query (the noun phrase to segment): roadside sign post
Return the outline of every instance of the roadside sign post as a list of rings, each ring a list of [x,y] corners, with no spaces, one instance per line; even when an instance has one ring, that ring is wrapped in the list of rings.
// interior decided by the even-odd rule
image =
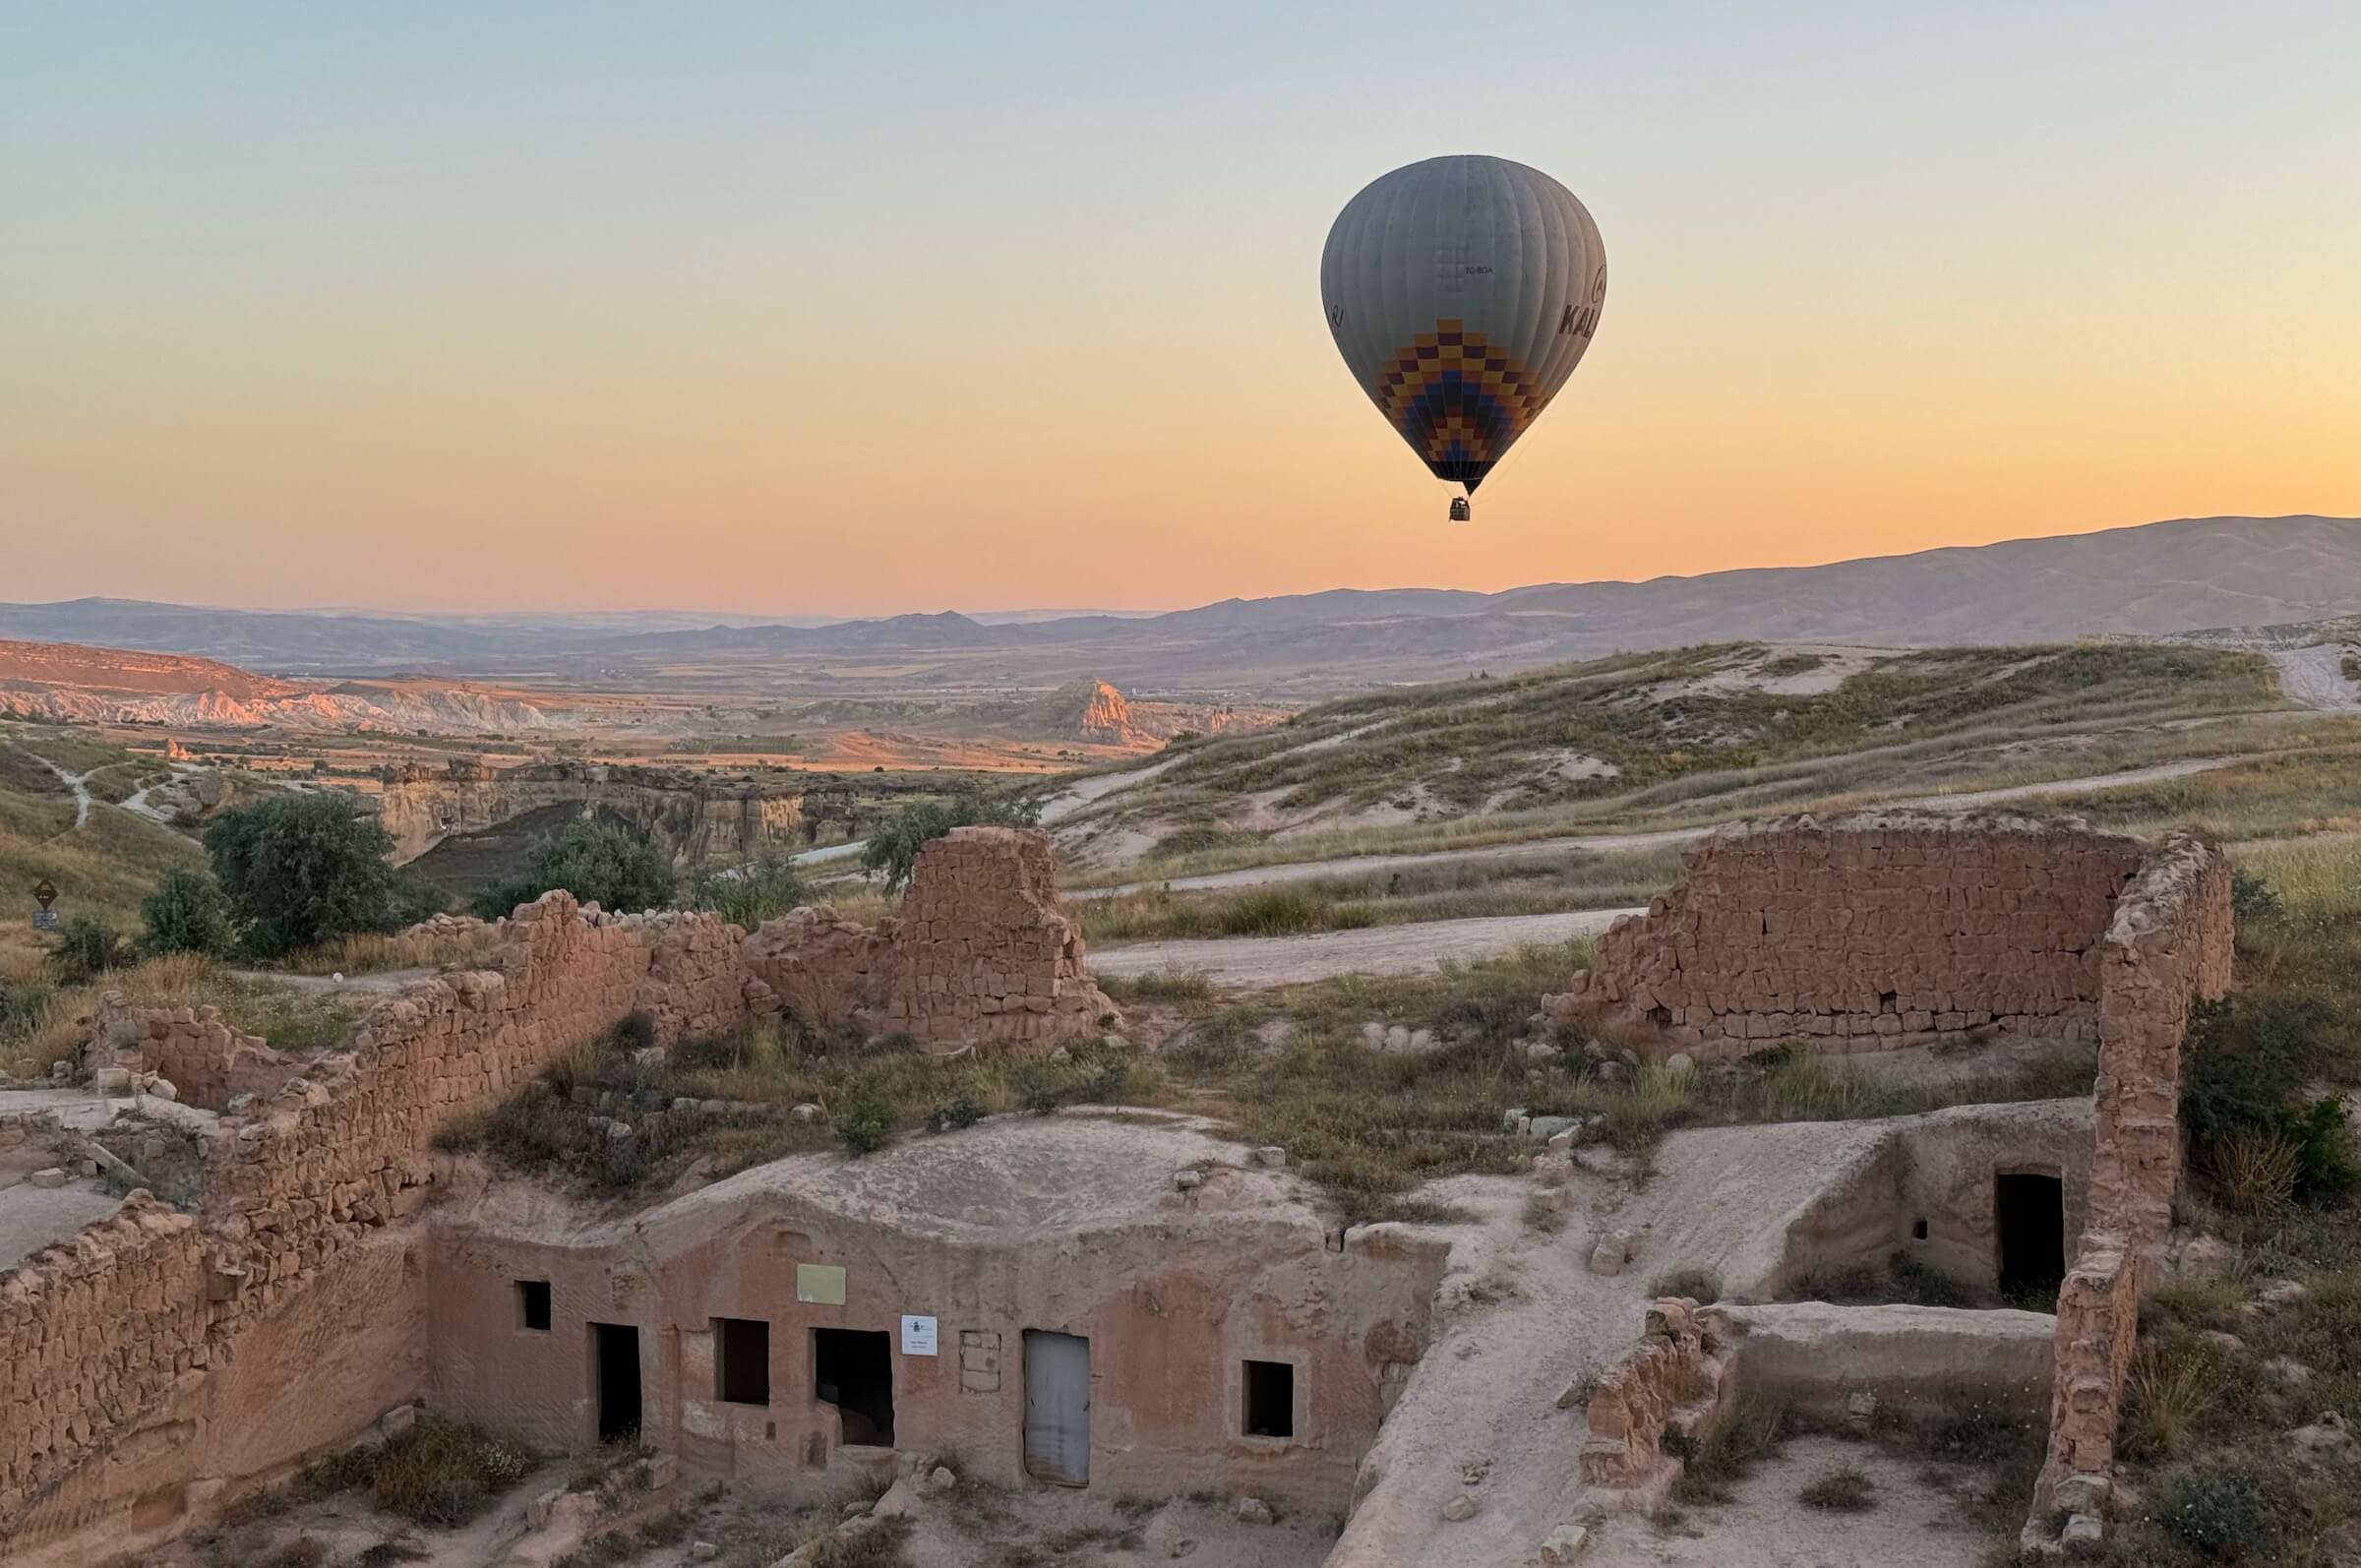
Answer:
[[[51,907],[58,895],[58,890],[45,876],[32,888],[32,893],[39,907],[32,916],[31,922],[33,929],[40,931],[55,931],[59,926],[58,916]]]

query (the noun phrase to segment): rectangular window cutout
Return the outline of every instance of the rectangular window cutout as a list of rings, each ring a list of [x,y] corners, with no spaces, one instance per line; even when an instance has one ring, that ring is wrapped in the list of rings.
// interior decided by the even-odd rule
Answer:
[[[722,1402],[766,1407],[770,1401],[770,1383],[768,1338],[769,1325],[766,1321],[717,1317],[713,1321],[715,1360],[716,1399]]]
[[[1294,1437],[1294,1366],[1289,1362],[1249,1359],[1243,1362],[1242,1425],[1245,1436],[1288,1438]]]
[[[518,1301],[520,1326],[526,1330],[546,1332],[552,1328],[551,1305],[551,1284],[546,1281],[516,1281],[515,1286]]]

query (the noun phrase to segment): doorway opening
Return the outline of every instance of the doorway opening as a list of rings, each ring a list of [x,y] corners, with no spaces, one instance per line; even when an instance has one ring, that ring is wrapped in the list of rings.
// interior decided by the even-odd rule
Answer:
[[[1243,1361],[1242,1427],[1245,1436],[1288,1438],[1294,1437],[1294,1366],[1290,1362],[1250,1359]]]
[[[1998,1287],[2004,1297],[2054,1296],[2065,1274],[2065,1229],[2063,1183],[2059,1176],[2024,1173],[2002,1173],[1996,1176],[1995,1207],[1998,1259]]]
[[[592,1323],[598,1439],[603,1443],[635,1440],[641,1429],[642,1402],[638,1335],[636,1325]]]
[[[818,1328],[813,1329],[814,1386],[818,1402],[835,1406],[841,1417],[842,1442],[846,1445],[892,1447],[895,1441],[890,1334],[886,1332]]]

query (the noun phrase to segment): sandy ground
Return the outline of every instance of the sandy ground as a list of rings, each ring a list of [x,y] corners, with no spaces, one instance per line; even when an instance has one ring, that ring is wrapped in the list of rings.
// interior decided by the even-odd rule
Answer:
[[[1329,1568],[1391,1568],[1410,1563],[1528,1563],[1553,1527],[1580,1522],[1593,1506],[1574,1462],[1586,1432],[1582,1411],[1558,1409],[1559,1393],[1623,1353],[1639,1334],[1652,1278],[1684,1265],[1717,1269],[1730,1293],[1747,1292],[1776,1268],[1787,1227],[1819,1193],[1883,1141],[1888,1123],[1849,1122],[1700,1129],[1672,1134],[1658,1156],[1659,1176],[1642,1189],[1578,1169],[1568,1186],[1569,1221],[1556,1236],[1525,1226],[1522,1216],[1531,1181],[1469,1176],[1431,1184],[1424,1194],[1483,1214],[1482,1233],[1457,1246],[1441,1296],[1466,1299],[1447,1318],[1363,1466],[1379,1475],[1341,1538]],[[1594,1275],[1586,1254],[1602,1231],[1638,1230],[1646,1236],[1640,1257],[1619,1276]],[[1463,1492],[1478,1505],[1473,1518],[1449,1523],[1442,1510]],[[1718,1562],[1754,1561],[1730,1555],[1725,1536]]]
[[[120,1206],[121,1198],[100,1192],[94,1182],[79,1179],[67,1186],[48,1190],[22,1183],[0,1187],[0,1269],[8,1269],[39,1247],[71,1236],[89,1224],[112,1214]]]
[[[1986,1539],[1966,1520],[1955,1499],[1920,1478],[1924,1467],[1891,1456],[1872,1445],[1821,1437],[1791,1439],[1738,1483],[1731,1503],[1690,1509],[1680,1524],[1666,1529],[1633,1514],[1610,1517],[1584,1562],[1591,1568],[1654,1568],[1657,1564],[1724,1568],[1741,1561],[1751,1568],[1977,1568]],[[1847,1467],[1868,1476],[1875,1489],[1875,1507],[1860,1513],[1829,1513],[1805,1507],[1796,1498],[1803,1486],[1831,1472]],[[1742,1557],[1732,1552],[1735,1542],[1744,1542]]]
[[[280,971],[233,970],[232,975],[237,978],[268,983],[303,992],[373,995],[390,995],[397,992],[406,984],[438,975],[441,971],[425,967],[410,967],[343,977],[300,975]]]
[[[1265,866],[1108,887],[1067,890],[1068,902],[1164,886],[1175,891],[1216,890],[1337,876],[1361,875],[1427,865],[1510,861],[1581,852],[1609,853],[1640,851],[1690,842],[1714,830],[1709,826],[1641,833],[1561,836],[1462,849],[1392,855],[1378,854]],[[2164,781],[2249,760],[2244,754],[2187,759],[2149,767],[1988,790],[1910,798],[1881,803],[1877,810],[1966,811],[2026,800]]]
[[[1250,987],[1297,983],[1344,973],[1408,973],[1485,956],[1526,943],[1548,943],[1604,931],[1618,916],[1645,910],[1614,909],[1425,922],[1294,936],[1161,940],[1090,948],[1089,966],[1100,975],[1129,976],[1168,971],[1202,972],[1217,984]]]
[[[2346,678],[2342,672],[2342,660],[2346,650],[2342,644],[2326,644],[2297,648],[2265,650],[2278,670],[2281,690],[2288,698],[2315,708],[2336,710],[2361,709],[2361,684]]]

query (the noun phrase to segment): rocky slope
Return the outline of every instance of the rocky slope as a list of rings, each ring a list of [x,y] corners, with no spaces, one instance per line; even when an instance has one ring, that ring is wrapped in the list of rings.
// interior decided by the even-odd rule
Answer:
[[[454,684],[431,682],[367,682],[319,687],[272,679],[209,659],[162,653],[52,643],[0,641],[0,715],[57,722],[149,724],[195,728],[276,728],[324,732],[386,730],[503,734],[549,729],[563,720],[530,702]]]

